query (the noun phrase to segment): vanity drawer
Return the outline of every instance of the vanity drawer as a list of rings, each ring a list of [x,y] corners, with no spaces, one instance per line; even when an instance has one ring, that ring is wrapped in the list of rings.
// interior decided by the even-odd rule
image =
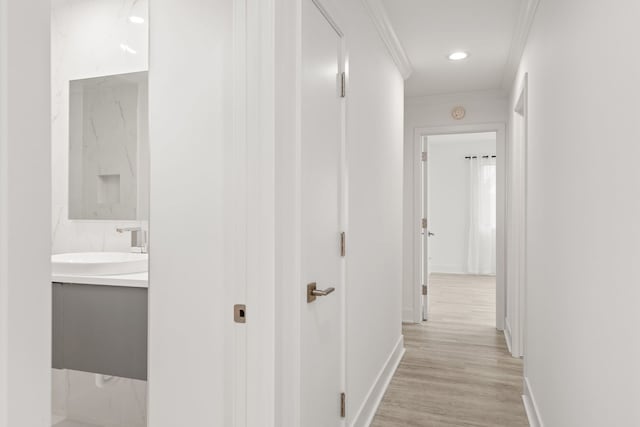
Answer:
[[[143,380],[147,378],[147,288],[58,283],[53,283],[53,368],[68,369]]]

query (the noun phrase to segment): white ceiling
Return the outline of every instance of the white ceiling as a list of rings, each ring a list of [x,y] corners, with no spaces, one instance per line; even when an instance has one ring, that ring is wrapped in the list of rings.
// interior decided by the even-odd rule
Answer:
[[[414,71],[406,83],[406,96],[415,96],[486,90],[494,90],[502,88],[504,73],[508,66],[509,56],[521,10],[524,5],[525,0],[382,0],[393,27],[412,64]],[[467,60],[455,62],[448,59],[449,53],[463,49],[471,55]]]

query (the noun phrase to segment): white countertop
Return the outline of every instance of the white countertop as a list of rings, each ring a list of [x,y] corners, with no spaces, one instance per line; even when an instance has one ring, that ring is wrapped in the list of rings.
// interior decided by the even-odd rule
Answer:
[[[115,286],[148,288],[148,272],[142,273],[115,275],[90,276],[70,275],[52,275],[52,282],[61,283],[68,283],[94,285]]]

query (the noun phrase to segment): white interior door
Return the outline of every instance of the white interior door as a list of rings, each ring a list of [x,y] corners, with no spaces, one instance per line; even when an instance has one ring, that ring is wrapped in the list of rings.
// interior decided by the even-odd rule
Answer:
[[[428,139],[424,136],[422,143],[422,151],[423,155],[422,160],[422,213],[423,223],[421,228],[422,238],[422,290],[421,294],[422,302],[422,320],[428,320],[428,298],[430,270],[430,256],[429,241],[433,234],[430,229],[430,221],[428,213],[429,200],[428,181],[429,183],[428,168],[428,157],[427,153],[428,145]]]
[[[329,427],[341,425],[341,394],[343,390],[343,352],[342,348],[344,287],[342,281],[342,260],[340,251],[342,179],[341,175],[342,131],[342,104],[339,85],[341,70],[341,36],[313,0],[304,0],[302,26],[302,66],[301,109],[302,114],[301,171],[301,274],[304,298],[301,302],[301,425],[305,427]],[[316,283],[317,291],[331,292],[324,296],[319,295],[312,301],[308,301],[307,290],[311,283]]]

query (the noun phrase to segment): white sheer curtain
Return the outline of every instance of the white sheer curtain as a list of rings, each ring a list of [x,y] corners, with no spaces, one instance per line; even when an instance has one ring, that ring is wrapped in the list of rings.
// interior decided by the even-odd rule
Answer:
[[[496,158],[485,158],[481,155],[477,155],[468,160],[469,164],[469,213],[468,264],[468,274],[496,275]]]

